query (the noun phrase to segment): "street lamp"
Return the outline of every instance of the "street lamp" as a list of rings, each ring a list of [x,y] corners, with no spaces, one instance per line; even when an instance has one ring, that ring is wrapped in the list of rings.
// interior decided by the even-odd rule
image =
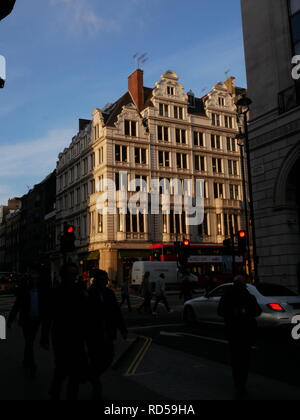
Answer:
[[[243,128],[244,132],[239,134],[238,138],[239,144],[241,148],[242,164],[244,160],[242,148],[245,147],[247,161],[248,183],[249,198],[250,216],[253,250],[254,271],[255,277],[255,281],[258,281],[258,270],[257,257],[256,234],[255,224],[254,209],[253,197],[252,180],[251,163],[250,152],[249,139],[248,122],[248,115],[250,108],[251,103],[252,105],[252,100],[245,95],[244,93],[236,103],[239,121],[243,124]],[[242,182],[244,183],[244,195],[246,192],[246,182]],[[245,207],[247,210],[247,194],[245,200]],[[250,256],[250,250],[249,253]]]

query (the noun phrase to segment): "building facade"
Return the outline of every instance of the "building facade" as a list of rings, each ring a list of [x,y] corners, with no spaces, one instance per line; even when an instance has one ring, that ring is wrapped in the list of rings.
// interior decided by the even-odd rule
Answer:
[[[292,57],[300,53],[300,0],[266,0],[262,2],[242,0],[242,7],[248,86],[248,93],[253,102],[251,107],[250,138],[256,228],[259,263],[259,276],[261,280],[282,283],[300,291],[300,219],[299,214],[300,144],[300,81],[292,77]]]
[[[0,220],[0,266],[3,270],[24,273],[31,264],[43,264],[45,268],[50,270],[49,257],[56,249],[55,226],[56,182],[56,175],[55,171],[38,184],[25,195],[19,199],[9,200],[8,206],[4,206],[2,211],[3,216]]]
[[[236,140],[237,128],[235,100],[243,91],[235,86],[233,77],[222,83],[217,83],[208,94],[201,98],[196,97],[192,91],[185,93],[177,75],[172,70],[164,73],[154,89],[144,87],[142,70],[137,69],[128,79],[128,91],[118,101],[101,109],[94,109],[92,121],[81,120],[78,134],[73,139],[71,145],[60,154],[57,165],[57,239],[62,234],[65,221],[76,227],[77,245],[76,258],[84,268],[94,265],[108,271],[112,280],[120,281],[129,274],[133,262],[140,259],[149,259],[151,244],[158,242],[171,242],[188,238],[195,243],[222,244],[224,239],[230,235],[230,229],[237,231],[244,227],[240,151]],[[190,197],[195,197],[195,186],[197,178],[205,181],[203,193],[205,208],[204,224],[189,227],[186,213],[176,214],[174,198],[176,193],[174,182],[189,180],[188,191]],[[149,214],[153,178],[160,182],[159,193],[160,214]],[[124,191],[126,191],[126,202],[134,203],[140,210],[139,214],[124,213]],[[116,186],[114,215],[109,209],[112,189],[111,182]],[[170,211],[164,211],[165,204],[170,204]]]

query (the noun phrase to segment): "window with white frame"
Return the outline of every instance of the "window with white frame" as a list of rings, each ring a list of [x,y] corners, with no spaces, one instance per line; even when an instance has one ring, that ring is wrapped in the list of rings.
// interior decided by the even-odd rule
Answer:
[[[183,153],[177,153],[176,156],[177,168],[180,169],[188,169],[188,155]]]
[[[224,184],[220,183],[214,183],[214,198],[217,199],[223,199],[225,198],[224,193]]]
[[[224,107],[225,105],[225,98],[224,97],[220,97],[218,98],[219,104],[219,106]]]
[[[194,140],[194,146],[199,147],[204,147],[204,133],[202,132],[196,131],[195,130],[193,134]]]
[[[157,132],[158,140],[160,141],[169,142],[169,128],[165,126],[158,125],[157,128]]]
[[[228,171],[229,175],[238,176],[238,161],[234,160],[228,160]]]
[[[216,220],[217,234],[218,236],[222,236],[223,234],[222,218],[222,214],[216,214]]]
[[[212,149],[216,149],[220,150],[221,148],[221,137],[218,135],[212,134],[211,137],[211,145]]]
[[[178,106],[174,106],[174,118],[179,119],[183,120],[181,119],[183,119],[183,108]]]
[[[161,103],[159,105],[159,115],[163,117],[169,117],[169,105]]]
[[[212,125],[215,126],[221,126],[221,118],[219,114],[213,113],[212,114]]]
[[[176,128],[176,142],[180,144],[186,144],[187,142],[187,133],[185,129],[180,129]]]
[[[147,149],[141,148],[135,148],[135,163],[138,164],[146,165],[147,163]]]
[[[222,159],[218,158],[212,158],[212,165],[213,173],[218,174],[224,173],[223,172],[223,168]]]
[[[145,233],[146,224],[147,222],[147,218],[145,214],[140,213],[136,215],[132,214],[129,211],[126,216],[126,232],[129,233]]]
[[[199,236],[203,237],[204,236],[209,236],[209,230],[208,215],[206,212],[204,215],[204,219],[202,224],[198,226],[198,232]]]
[[[116,162],[121,163],[127,163],[128,161],[128,150],[127,146],[115,145],[115,158]]]
[[[125,132],[125,136],[136,137],[137,137],[137,122],[135,121],[129,120],[125,120],[124,122]]]
[[[230,116],[225,116],[224,119],[225,127],[231,129],[233,128],[233,118]]]
[[[104,149],[105,148],[101,147],[98,152],[99,165],[103,164],[104,160]]]
[[[185,212],[182,212],[182,214],[175,214],[174,209],[170,211],[169,219],[170,233],[173,234],[187,234],[186,216]]]
[[[227,137],[226,139],[227,147],[227,151],[236,152],[237,150],[236,140],[235,138]]]
[[[195,158],[195,170],[198,171],[206,171],[205,157],[200,155],[195,155],[194,160]]]
[[[230,198],[232,200],[240,200],[240,186],[237,184],[229,184]]]
[[[99,212],[97,212],[98,214],[98,233],[103,233],[103,214]]]
[[[168,86],[167,89],[167,94],[170,96],[174,96],[175,94],[175,88],[171,86]]]
[[[162,167],[170,167],[170,152],[163,151],[159,151],[159,166]]]

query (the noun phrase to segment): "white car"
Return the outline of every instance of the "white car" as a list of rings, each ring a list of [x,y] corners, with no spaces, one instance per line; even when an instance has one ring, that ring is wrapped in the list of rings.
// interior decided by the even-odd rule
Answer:
[[[257,318],[258,327],[277,327],[291,324],[293,316],[300,315],[300,297],[286,287],[280,285],[264,283],[256,285],[247,285],[248,291],[255,296],[262,310],[261,316]],[[226,288],[232,286],[232,283],[220,286],[209,293],[205,296],[187,301],[184,306],[184,318],[185,322],[190,323],[201,322],[201,323],[224,324],[224,319],[218,316],[218,307],[222,296]]]

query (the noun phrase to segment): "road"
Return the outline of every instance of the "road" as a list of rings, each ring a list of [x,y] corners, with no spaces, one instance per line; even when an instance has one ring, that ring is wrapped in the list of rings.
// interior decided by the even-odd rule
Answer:
[[[182,322],[182,301],[175,294],[168,296],[169,303],[174,312],[168,314],[162,304],[158,307],[158,315],[139,314],[137,310],[141,303],[141,298],[133,294],[131,298],[133,309],[131,314],[126,307],[122,308],[130,333],[128,343],[118,341],[116,363],[105,376],[106,399],[115,400],[123,399],[152,400],[231,400],[235,397],[232,388],[231,371],[228,362],[228,347],[223,327],[206,325],[188,326]],[[262,330],[259,335],[256,348],[253,352],[253,360],[249,385],[248,399],[287,400],[300,399],[300,366],[299,362],[300,342],[295,342],[287,335]],[[50,381],[52,359],[40,351],[39,357],[41,368],[38,387],[23,385],[16,397],[16,387],[6,387],[14,376],[18,383],[22,383],[17,364],[22,355],[22,339],[19,329],[15,329],[7,342],[0,342],[0,360],[6,360],[6,364],[1,366],[2,384],[0,380],[0,400],[2,393],[8,399],[20,398],[33,400],[38,392],[38,399],[48,399],[46,384]],[[14,299],[10,296],[0,296],[0,314],[7,315]],[[81,399],[89,399],[89,393],[87,389],[81,394]],[[5,384],[5,393],[1,392]]]

